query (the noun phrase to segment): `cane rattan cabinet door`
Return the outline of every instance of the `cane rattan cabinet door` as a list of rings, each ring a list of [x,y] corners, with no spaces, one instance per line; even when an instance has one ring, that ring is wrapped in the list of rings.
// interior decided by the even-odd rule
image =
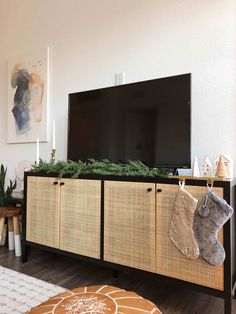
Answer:
[[[223,265],[219,266],[212,266],[208,264],[200,257],[196,260],[190,260],[179,251],[170,239],[168,233],[174,206],[175,197],[178,190],[178,185],[161,184],[157,184],[156,207],[156,272],[159,274],[183,280],[189,282],[212,288],[220,290],[224,290],[223,269]],[[200,199],[207,191],[207,187],[195,186],[185,186],[185,189],[192,194],[195,198]],[[223,188],[213,188],[220,196],[223,196]],[[218,238],[223,244],[223,230],[221,229],[218,234]]]
[[[151,183],[129,182],[109,181],[105,181],[104,186],[104,260],[115,263],[127,266],[152,272],[155,272],[155,184]]]
[[[101,217],[101,181],[97,180],[62,179],[61,192],[60,241],[60,249],[89,257],[100,258],[100,239]]]
[[[45,177],[27,176],[27,198],[26,221],[26,240],[36,243],[56,248],[59,248],[59,223],[60,191],[59,184],[58,180],[54,178]],[[56,182],[58,184],[53,184]]]

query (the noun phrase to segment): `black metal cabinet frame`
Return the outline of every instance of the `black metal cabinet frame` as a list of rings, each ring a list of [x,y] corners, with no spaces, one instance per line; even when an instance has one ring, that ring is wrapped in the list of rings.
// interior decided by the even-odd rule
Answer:
[[[224,298],[224,314],[232,314],[232,299],[235,298],[236,266],[236,261],[235,256],[236,252],[235,231],[235,220],[236,214],[234,213],[230,220],[226,222],[223,229],[224,245],[226,256],[224,263],[224,290],[222,291],[217,290],[181,280],[132,268],[104,261],[103,256],[104,249],[103,245],[104,227],[104,197],[101,198],[101,251],[100,260],[83,256],[58,249],[35,243],[26,240],[26,226],[27,204],[27,179],[29,176],[52,177],[57,177],[53,174],[44,174],[33,172],[25,172],[24,183],[24,208],[22,226],[23,239],[22,240],[22,262],[27,262],[27,247],[34,247],[47,250],[56,253],[87,261],[105,266],[110,267],[116,270],[128,270],[135,274],[141,274],[151,278],[155,277],[169,282],[174,284],[191,288],[203,293],[206,293],[213,296]],[[156,178],[148,177],[103,176],[99,175],[84,175],[79,177],[82,179],[88,179],[101,180],[101,193],[104,194],[104,181],[107,180],[121,181],[138,182],[160,183],[173,184],[178,184],[179,180],[176,178],[170,178],[160,177]],[[224,199],[232,206],[236,204],[235,200],[236,180],[231,180],[229,181],[215,181],[214,186],[223,188]],[[201,186],[205,186],[207,182],[203,179],[186,179],[186,185]]]

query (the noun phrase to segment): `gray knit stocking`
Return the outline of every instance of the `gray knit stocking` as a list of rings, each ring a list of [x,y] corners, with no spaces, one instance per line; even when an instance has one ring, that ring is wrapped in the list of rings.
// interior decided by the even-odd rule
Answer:
[[[209,191],[205,196],[200,202],[196,211],[193,224],[193,229],[200,251],[200,255],[205,261],[211,265],[219,265],[223,263],[225,258],[225,251],[222,245],[217,238],[217,234],[219,230],[232,215],[233,213],[233,208],[227,204],[225,200],[212,191]]]

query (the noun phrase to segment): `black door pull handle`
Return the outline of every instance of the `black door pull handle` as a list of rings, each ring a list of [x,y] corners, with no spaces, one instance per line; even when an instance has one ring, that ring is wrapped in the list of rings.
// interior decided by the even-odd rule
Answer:
[[[60,182],[60,184],[61,186],[65,184],[64,182]]]
[[[162,192],[162,189],[158,188],[157,191],[158,193]]]
[[[58,182],[54,181],[56,182],[53,182],[53,185],[58,185]]]
[[[152,190],[152,188],[147,188],[147,192],[151,192]]]

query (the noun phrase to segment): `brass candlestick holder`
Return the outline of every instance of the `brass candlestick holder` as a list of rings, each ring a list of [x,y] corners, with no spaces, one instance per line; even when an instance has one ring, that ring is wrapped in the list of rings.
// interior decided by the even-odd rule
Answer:
[[[55,162],[56,150],[57,149],[52,149],[51,154],[51,161],[54,163]]]

